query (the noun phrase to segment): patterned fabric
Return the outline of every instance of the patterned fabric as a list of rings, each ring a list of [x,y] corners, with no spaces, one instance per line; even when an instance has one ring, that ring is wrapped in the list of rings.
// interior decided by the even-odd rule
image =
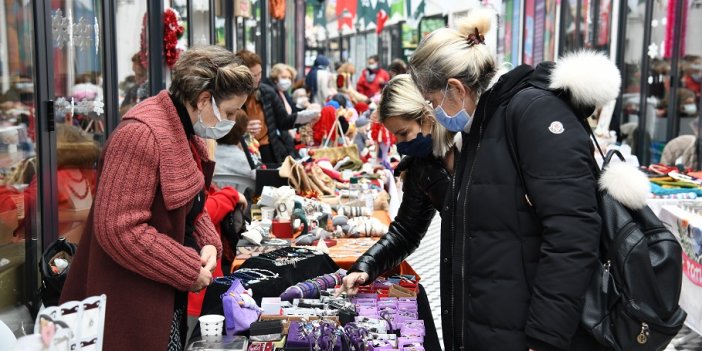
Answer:
[[[187,331],[183,331],[184,321],[185,307],[183,306],[175,309],[172,321],[170,327],[170,336],[167,351],[180,351],[184,350],[185,339]],[[187,324],[185,327],[187,328]]]

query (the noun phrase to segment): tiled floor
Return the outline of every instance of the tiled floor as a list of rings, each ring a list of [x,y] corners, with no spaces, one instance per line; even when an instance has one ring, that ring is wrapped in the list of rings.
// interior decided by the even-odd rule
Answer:
[[[426,289],[435,321],[439,334],[440,339],[442,339],[440,314],[439,269],[440,239],[440,217],[437,215],[434,219],[426,235],[417,251],[408,258],[408,261],[421,277],[421,283]],[[702,351],[702,338],[687,328],[684,328],[668,347],[664,351]]]

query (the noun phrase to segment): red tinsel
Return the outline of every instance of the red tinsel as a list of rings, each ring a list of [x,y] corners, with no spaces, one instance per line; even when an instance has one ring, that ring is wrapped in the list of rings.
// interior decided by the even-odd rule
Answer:
[[[174,66],[178,59],[181,51],[177,48],[178,40],[184,33],[184,27],[179,23],[177,13],[172,9],[166,9],[164,12],[164,55],[166,64],[170,69]]]

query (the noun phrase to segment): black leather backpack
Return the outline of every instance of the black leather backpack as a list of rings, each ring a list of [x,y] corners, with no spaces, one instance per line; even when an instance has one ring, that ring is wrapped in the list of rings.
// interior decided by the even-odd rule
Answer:
[[[601,190],[599,194],[599,212],[602,219],[602,229],[600,262],[585,297],[585,302],[581,323],[600,343],[618,351],[661,350],[673,339],[682,327],[687,314],[678,305],[682,281],[682,249],[677,239],[648,206],[638,209],[627,208],[605,191]],[[623,158],[617,151],[611,151],[605,158],[603,170],[607,167],[613,155]]]

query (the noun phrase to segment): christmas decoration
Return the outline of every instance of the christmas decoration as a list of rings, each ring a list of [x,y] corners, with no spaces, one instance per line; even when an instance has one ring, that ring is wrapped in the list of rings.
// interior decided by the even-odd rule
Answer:
[[[170,68],[172,68],[178,60],[181,51],[177,47],[178,41],[182,36],[184,32],[184,28],[179,21],[179,15],[174,9],[169,8],[164,11],[164,55],[166,65]]]

